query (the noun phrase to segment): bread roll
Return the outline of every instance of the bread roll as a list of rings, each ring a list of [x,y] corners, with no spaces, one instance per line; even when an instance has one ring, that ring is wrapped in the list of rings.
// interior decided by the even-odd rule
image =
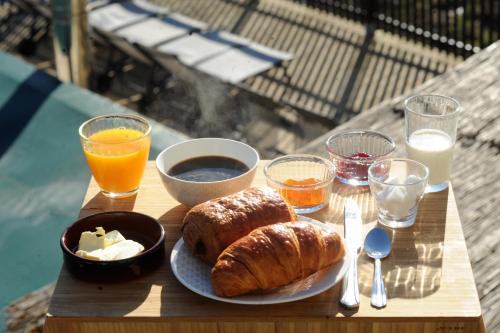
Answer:
[[[266,187],[252,187],[240,192],[224,197],[211,200],[193,207],[186,215],[183,222],[183,237],[184,241],[192,253],[207,262],[214,263],[222,251],[233,242],[246,235],[256,228],[262,226],[281,222],[296,221],[296,215],[293,210],[274,189]]]
[[[344,255],[344,247],[341,236],[334,231],[321,228],[305,222],[297,222],[295,223],[282,223],[261,227],[230,245],[219,257],[211,272],[212,284],[216,294],[225,297],[231,297],[259,290],[267,290],[282,286],[306,277],[341,260]]]

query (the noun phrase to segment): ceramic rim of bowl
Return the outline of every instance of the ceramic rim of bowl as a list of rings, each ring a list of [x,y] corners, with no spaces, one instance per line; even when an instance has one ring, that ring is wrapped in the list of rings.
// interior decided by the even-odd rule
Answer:
[[[260,156],[256,149],[245,143],[238,141],[229,139],[219,138],[199,138],[195,139],[189,140],[177,143],[166,148],[157,155],[156,162],[156,167],[159,172],[170,180],[187,184],[219,184],[231,181],[242,178],[255,171],[260,161]],[[162,156],[169,150],[184,144],[188,144],[197,141],[208,140],[221,141],[232,142],[238,144],[246,148],[255,155],[256,159],[255,163],[244,173],[235,177],[217,181],[189,181],[177,178],[169,175],[168,172],[164,171],[164,167],[160,168],[160,161],[163,160]],[[201,157],[206,155],[200,155],[198,156],[194,156],[191,158]],[[228,157],[235,158],[234,157],[227,155],[224,157]],[[246,165],[246,163],[242,162],[243,163]],[[182,161],[176,162],[178,163]]]
[[[158,220],[148,215],[136,212],[124,211],[110,211],[106,212],[102,212],[86,216],[77,220],[65,229],[61,235],[60,240],[60,245],[65,253],[70,255],[76,259],[85,261],[89,263],[106,265],[104,264],[114,263],[118,264],[127,262],[141,258],[156,250],[157,247],[164,241],[165,237],[165,231],[162,225],[158,221]],[[69,229],[73,227],[75,224],[88,219],[93,218],[97,215],[113,215],[118,214],[139,215],[143,217],[154,220],[160,228],[160,236],[158,240],[148,249],[142,252],[135,256],[123,259],[113,260],[92,260],[85,258],[79,256],[67,247],[65,243],[66,235]]]

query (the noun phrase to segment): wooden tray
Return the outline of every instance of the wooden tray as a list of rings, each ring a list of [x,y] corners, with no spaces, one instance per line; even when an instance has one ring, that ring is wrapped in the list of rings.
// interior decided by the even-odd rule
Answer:
[[[359,309],[346,310],[339,303],[340,284],[315,297],[291,303],[261,306],[238,305],[228,304],[208,299],[191,292],[179,283],[173,275],[167,260],[157,271],[128,283],[96,284],[81,281],[73,277],[62,267],[49,310],[44,330],[48,332],[147,332],[159,331],[176,332],[231,332],[235,331],[282,332],[321,332],[326,331],[375,332],[480,332],[484,330],[480,306],[452,189],[438,193],[427,194],[421,203],[415,225],[409,229],[389,230],[393,240],[393,252],[382,263],[389,302],[386,308],[378,310],[370,306],[370,294],[374,263],[362,252],[359,259],[361,305]],[[181,220],[188,209],[171,198],[163,187],[154,165],[149,162],[140,191],[135,197],[119,200],[108,199],[100,193],[95,182],[91,181],[81,212],[81,216],[112,210],[131,210],[148,214],[159,219],[166,229],[166,259],[180,235]],[[365,233],[376,225],[376,208],[367,188],[355,188],[335,183],[329,208],[308,216],[331,224],[343,233],[343,203],[346,197],[353,197],[362,208]],[[257,186],[265,184],[262,168],[266,161],[262,161],[254,182]]]

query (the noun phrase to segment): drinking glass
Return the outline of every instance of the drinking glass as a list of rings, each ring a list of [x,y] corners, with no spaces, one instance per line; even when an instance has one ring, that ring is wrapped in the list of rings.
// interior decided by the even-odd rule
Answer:
[[[423,196],[427,184],[429,171],[426,166],[419,162],[407,159],[388,159],[375,162],[371,165],[368,171],[369,184],[371,192],[375,199],[378,209],[378,220],[385,225],[394,228],[401,228],[408,227],[414,224],[417,212],[418,204]]]
[[[435,95],[420,95],[418,96],[413,96],[405,100],[404,104],[405,108],[405,121],[406,149],[408,158],[418,161],[426,165],[429,169],[429,178],[426,192],[438,192],[447,188],[450,175],[451,164],[453,155],[453,146],[456,141],[458,117],[461,110],[459,102],[450,97]]]
[[[150,139],[151,127],[145,119],[132,115],[104,115],[89,120],[80,125],[79,132],[82,146],[90,169],[103,194],[112,198],[117,198],[131,196],[137,192],[148,158],[150,147]]]

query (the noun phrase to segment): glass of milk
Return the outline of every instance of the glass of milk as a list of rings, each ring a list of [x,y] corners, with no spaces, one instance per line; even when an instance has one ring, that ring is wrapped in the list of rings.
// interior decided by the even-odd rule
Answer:
[[[418,95],[406,99],[404,103],[405,109],[405,118],[406,150],[408,158],[418,161],[426,165],[429,169],[429,178],[426,192],[438,192],[446,189],[448,185],[453,154],[453,146],[456,140],[458,119],[461,109],[459,102],[450,97],[435,95]]]
[[[419,202],[423,196],[426,188],[429,174],[429,170],[423,163],[408,159],[386,159],[372,164],[368,171],[368,179],[371,193],[376,201],[378,209],[378,218],[379,222],[392,228],[403,228],[412,226],[415,221]]]

